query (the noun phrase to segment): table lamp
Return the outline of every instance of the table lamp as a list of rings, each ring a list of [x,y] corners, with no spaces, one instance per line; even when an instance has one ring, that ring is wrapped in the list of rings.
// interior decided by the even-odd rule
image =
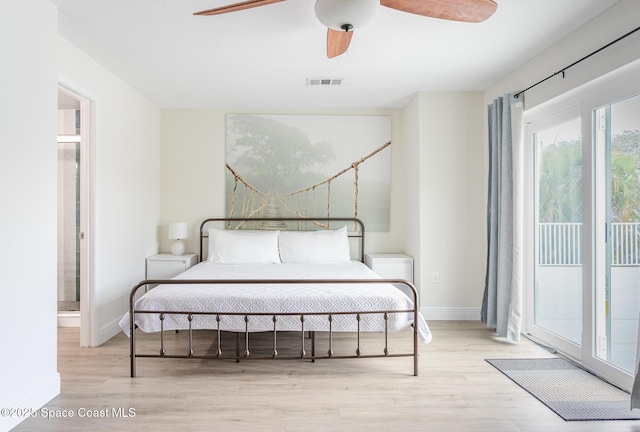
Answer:
[[[168,238],[171,240],[177,240],[171,244],[171,253],[174,255],[182,255],[185,251],[185,246],[182,240],[188,238],[188,227],[187,223],[183,222],[178,222],[169,224],[169,229]]]

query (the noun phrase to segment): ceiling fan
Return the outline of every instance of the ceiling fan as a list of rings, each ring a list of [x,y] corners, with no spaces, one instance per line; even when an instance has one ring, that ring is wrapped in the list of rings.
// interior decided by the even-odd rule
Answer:
[[[497,3],[492,0],[316,0],[315,9],[316,15],[321,23],[328,27],[327,40],[327,57],[332,58],[338,56],[347,51],[355,29],[362,27],[372,19],[380,5],[401,11],[428,17],[465,22],[481,22],[491,17],[497,8]],[[194,15],[216,15],[238,11],[279,2],[285,0],[247,0],[241,2],[206,10],[195,12]]]

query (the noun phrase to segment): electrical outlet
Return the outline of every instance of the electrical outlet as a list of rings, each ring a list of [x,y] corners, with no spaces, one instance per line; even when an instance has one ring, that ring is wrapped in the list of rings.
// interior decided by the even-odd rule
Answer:
[[[439,272],[433,272],[432,277],[432,282],[435,283],[439,283],[440,281],[440,279]]]

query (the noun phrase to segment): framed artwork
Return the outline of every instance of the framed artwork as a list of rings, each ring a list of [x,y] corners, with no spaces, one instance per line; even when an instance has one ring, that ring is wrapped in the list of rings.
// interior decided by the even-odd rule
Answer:
[[[368,231],[389,231],[390,219],[391,118],[387,116],[286,115],[228,114],[226,129],[226,216],[232,217],[357,217],[363,220]]]

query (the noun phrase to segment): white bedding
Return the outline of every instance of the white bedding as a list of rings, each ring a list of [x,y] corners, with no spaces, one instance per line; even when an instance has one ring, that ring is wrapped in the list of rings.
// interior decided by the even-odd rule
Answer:
[[[192,284],[160,285],[152,289],[136,301],[136,310],[152,310],[202,312],[283,313],[336,312],[359,311],[413,310],[413,301],[393,285],[380,283],[336,284],[277,284]],[[323,263],[239,264],[217,264],[205,260],[174,279],[213,279],[217,280],[240,279],[380,279],[375,273],[359,261]],[[159,314],[136,314],[136,325],[145,332],[161,331]],[[358,323],[355,315],[333,315],[332,331],[356,331]],[[384,322],[381,314],[361,314],[360,331],[384,331]],[[413,313],[389,313],[388,330],[400,330],[413,324]],[[273,331],[272,316],[249,316],[248,331]],[[187,315],[166,314],[164,321],[164,330],[188,329],[189,325]],[[316,316],[305,316],[304,330],[329,331],[328,315]],[[221,316],[220,326],[222,330],[245,331],[244,316]],[[278,316],[277,331],[299,331],[301,327],[300,316]],[[192,325],[193,329],[217,329],[216,315],[194,315]],[[431,333],[423,318],[419,315],[418,332],[421,340],[428,343],[431,339]],[[120,327],[128,336],[130,332],[129,312],[120,320]]]

